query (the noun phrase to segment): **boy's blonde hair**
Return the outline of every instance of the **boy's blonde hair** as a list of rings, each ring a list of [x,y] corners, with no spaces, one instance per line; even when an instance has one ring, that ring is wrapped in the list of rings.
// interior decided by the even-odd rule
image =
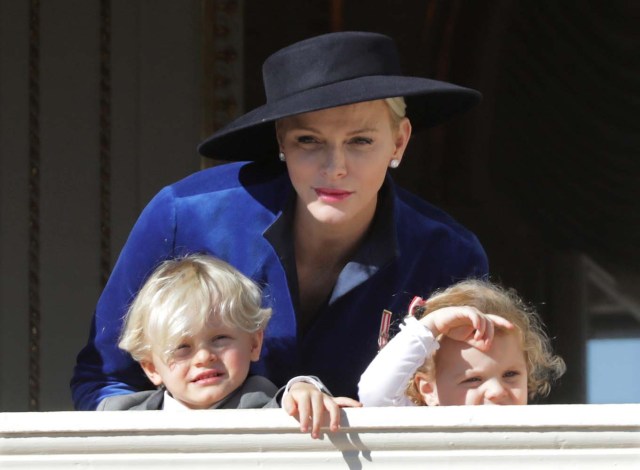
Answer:
[[[138,362],[150,359],[152,351],[157,351],[166,363],[183,338],[193,335],[202,330],[214,316],[224,324],[251,333],[264,329],[271,315],[271,308],[261,308],[261,290],[255,283],[227,263],[208,255],[195,254],[163,262],[147,280],[128,310],[118,346],[128,352]]]
[[[508,290],[489,282],[478,280],[466,280],[433,294],[415,316],[421,318],[438,309],[453,306],[472,306],[486,314],[492,314],[505,318],[515,326],[514,333],[518,335],[522,346],[527,365],[528,393],[529,399],[549,394],[552,382],[559,378],[567,370],[563,359],[553,354],[549,338],[545,332],[543,324],[538,314],[524,303],[514,290]],[[425,374],[428,380],[435,380],[435,368],[436,352],[416,371]],[[406,391],[409,398],[415,403],[421,405],[425,404],[412,377]],[[495,334],[503,334],[499,329]]]

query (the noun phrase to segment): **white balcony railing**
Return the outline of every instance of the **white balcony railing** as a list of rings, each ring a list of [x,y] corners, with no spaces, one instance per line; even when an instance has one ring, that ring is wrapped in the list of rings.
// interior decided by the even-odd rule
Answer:
[[[180,412],[76,412],[0,413],[0,466],[1,470],[50,468],[101,469],[188,469],[236,467],[285,468],[333,467],[354,469],[374,466],[392,468],[518,468],[640,469],[640,405],[549,405],[545,406],[507,407],[377,408],[344,410],[341,432],[325,434],[317,441],[299,432],[297,422],[280,410],[231,410]]]

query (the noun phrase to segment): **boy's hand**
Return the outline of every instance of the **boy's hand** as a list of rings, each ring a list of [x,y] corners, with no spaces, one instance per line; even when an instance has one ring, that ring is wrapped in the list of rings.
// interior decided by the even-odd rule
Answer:
[[[282,405],[287,413],[299,420],[301,432],[308,432],[311,428],[311,436],[315,439],[319,437],[321,425],[326,422],[325,415],[328,412],[329,420],[329,427],[332,432],[338,431],[340,424],[340,408],[345,407],[358,407],[363,406],[358,401],[345,397],[332,397],[318,390],[314,385],[303,382],[296,382],[289,389],[283,400]]]
[[[419,321],[430,330],[435,337],[442,334],[454,340],[461,341],[481,350],[489,350],[494,334],[495,326],[499,326],[507,329],[513,329],[513,324],[500,316],[489,314],[484,314],[474,307],[464,306],[457,306],[453,307],[447,307],[433,311]]]

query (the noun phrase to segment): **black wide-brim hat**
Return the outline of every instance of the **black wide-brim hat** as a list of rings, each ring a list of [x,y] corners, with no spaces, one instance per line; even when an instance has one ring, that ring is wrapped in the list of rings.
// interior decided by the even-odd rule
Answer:
[[[481,94],[475,90],[428,78],[404,76],[401,71],[399,58],[394,41],[389,37],[378,33],[360,32],[337,32],[306,39],[279,50],[266,59],[263,65],[263,78],[267,103],[239,117],[213,134],[199,145],[198,150],[203,156],[225,160],[257,160],[270,157],[275,159],[278,151],[274,122],[279,119],[298,114],[360,102],[402,96],[407,101],[407,115],[414,129],[436,126],[480,102]]]

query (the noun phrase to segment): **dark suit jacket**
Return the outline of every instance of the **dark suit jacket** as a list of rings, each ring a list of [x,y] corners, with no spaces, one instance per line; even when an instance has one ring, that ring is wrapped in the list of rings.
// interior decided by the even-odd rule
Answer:
[[[212,409],[238,409],[261,408],[280,408],[279,399],[281,394],[276,386],[263,376],[249,376],[238,389],[213,406]],[[99,411],[132,410],[159,410],[163,408],[164,388],[121,395],[110,396],[101,401],[97,409]]]

